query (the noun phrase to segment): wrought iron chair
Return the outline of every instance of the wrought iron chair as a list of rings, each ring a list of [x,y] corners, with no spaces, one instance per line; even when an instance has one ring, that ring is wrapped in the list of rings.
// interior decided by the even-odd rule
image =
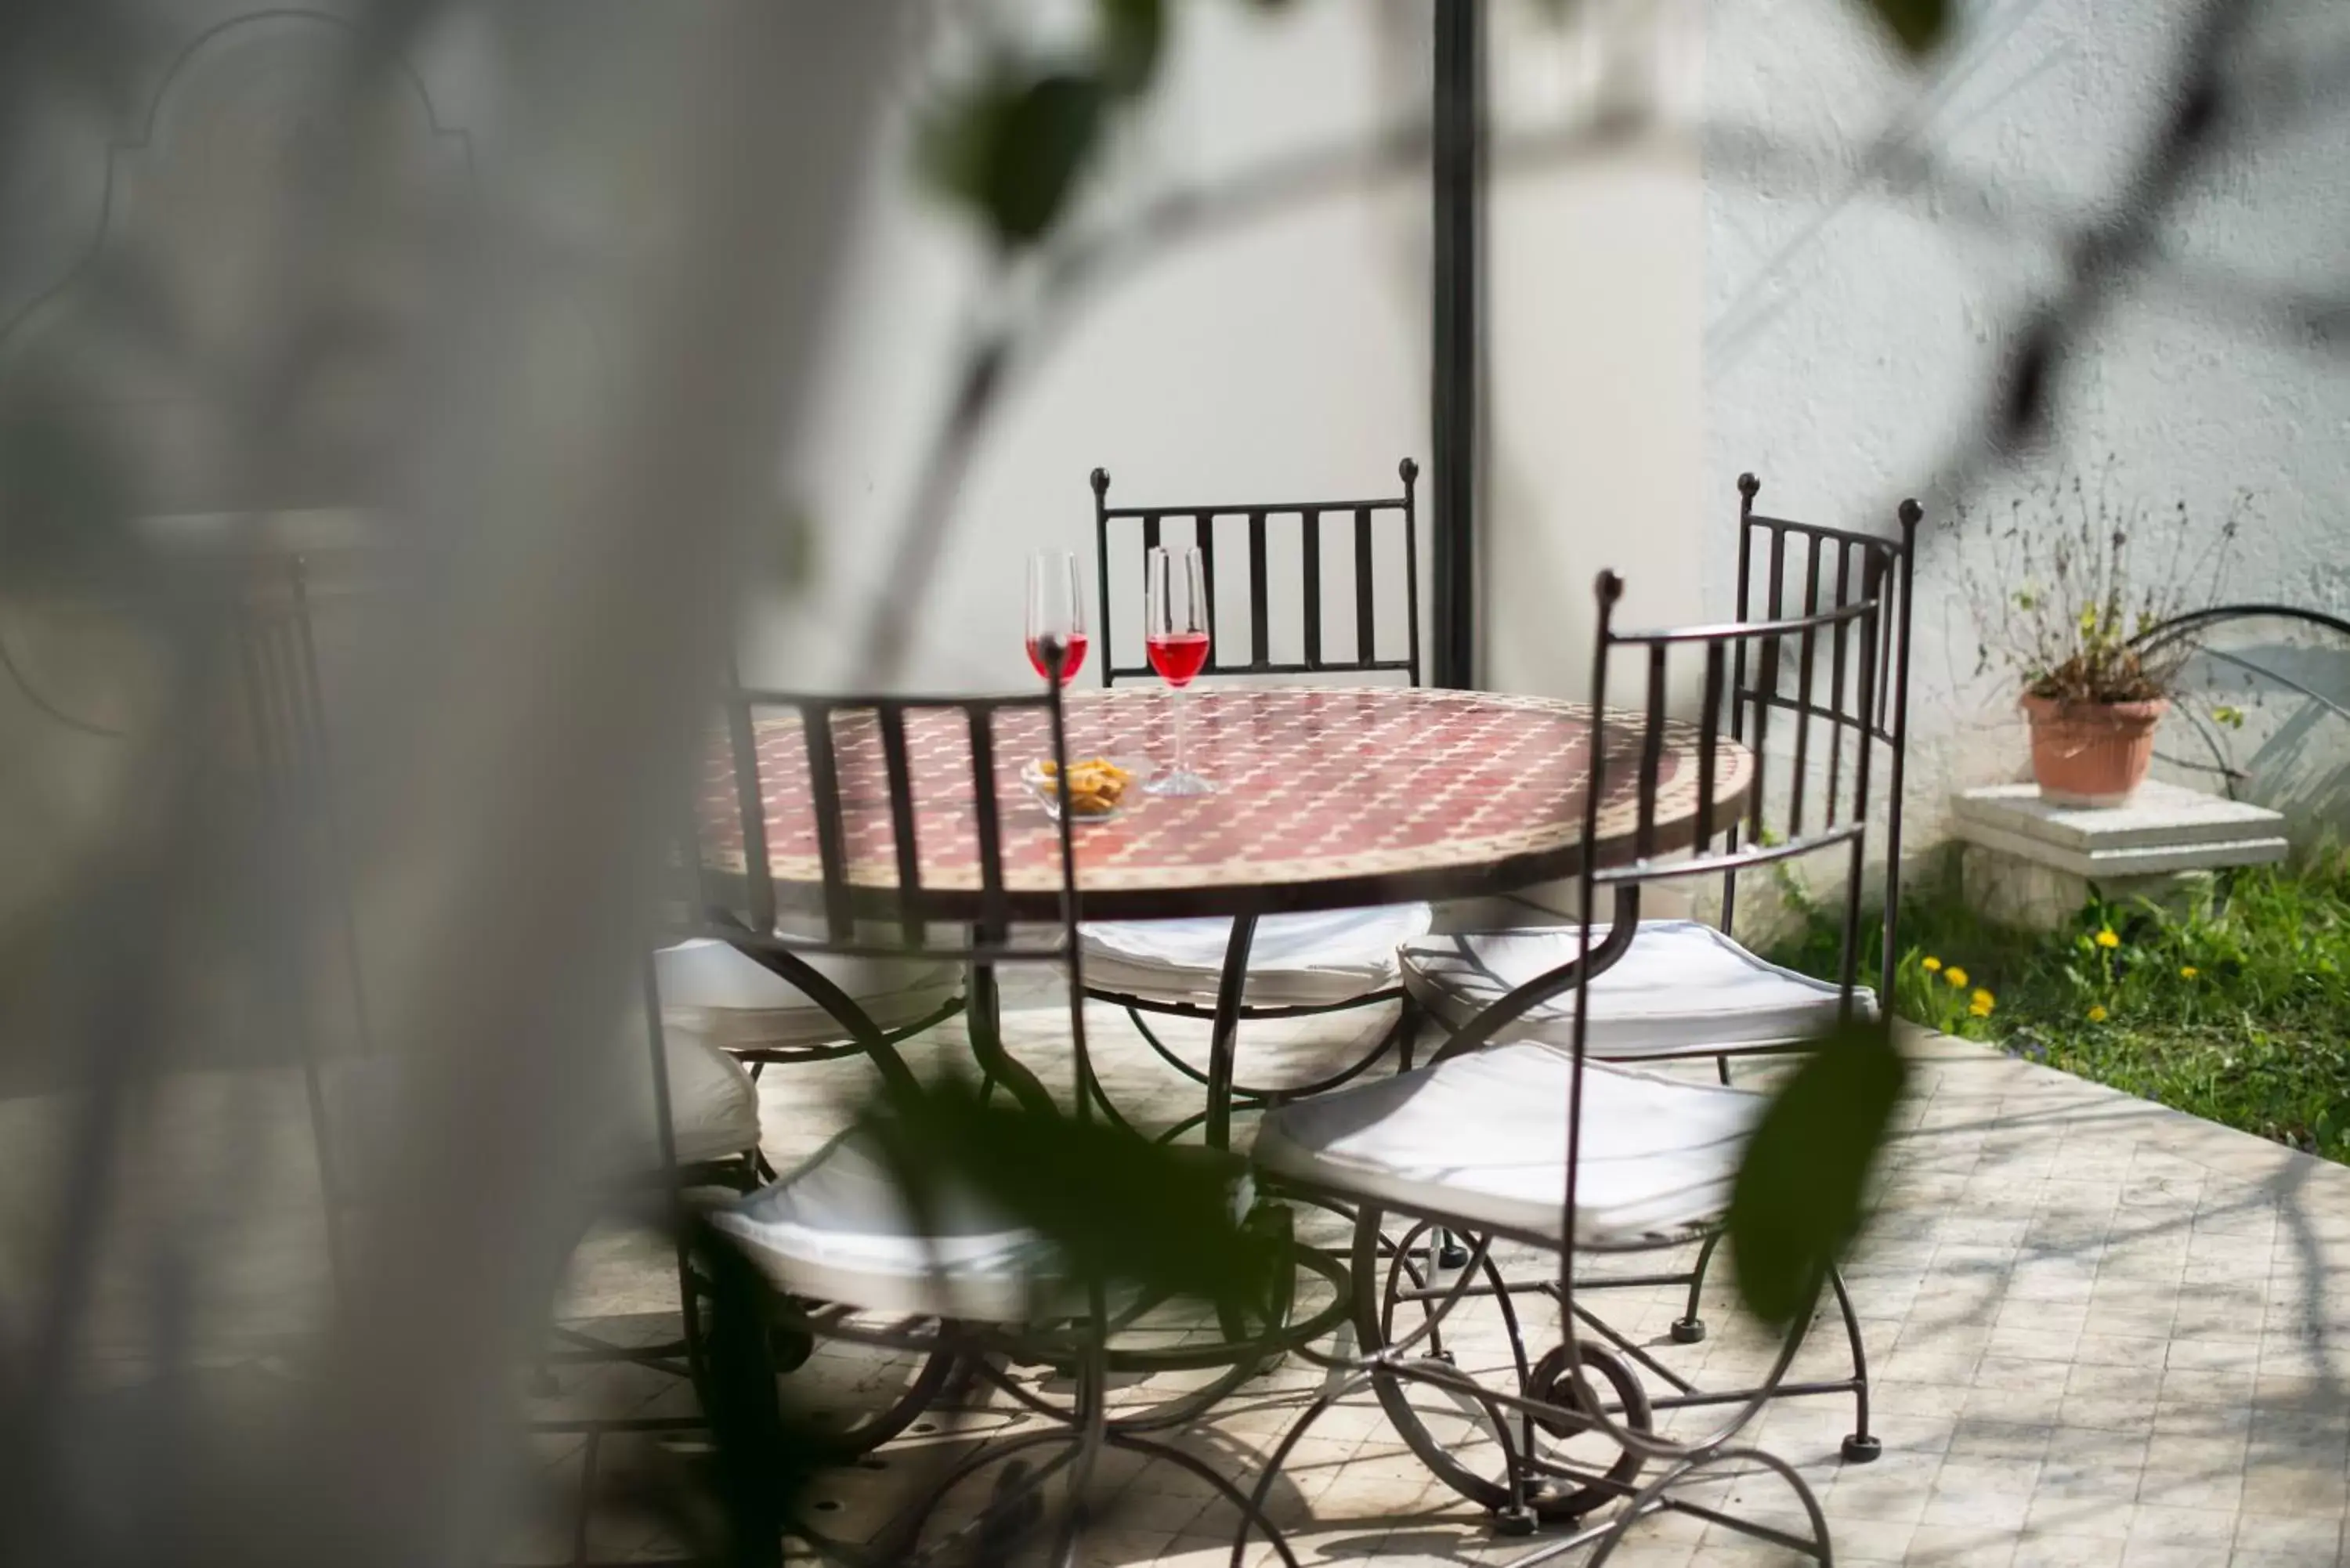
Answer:
[[[2311,835],[2350,830],[2350,768],[2345,761],[2345,724],[2350,724],[2350,621],[2322,610],[2281,604],[2238,604],[2199,607],[2142,629],[2131,645],[2148,660],[2179,660],[2178,701],[2157,748],[2157,758],[2174,769],[2208,777],[2229,798],[2250,798],[2303,820]]]
[[[1103,685],[1154,674],[1147,662],[1120,664],[1115,637],[1119,583],[1141,584],[1147,551],[1164,543],[1192,543],[1201,550],[1211,611],[1211,649],[1199,678],[1290,678],[1327,674],[1399,676],[1415,687],[1420,677],[1415,488],[1418,465],[1409,458],[1398,464],[1402,494],[1377,499],[1229,505],[1110,505],[1108,472],[1094,469]],[[1290,1018],[1399,1002],[1397,1021],[1357,1061],[1315,1082],[1280,1087],[1234,1085],[1232,1099],[1243,1106],[1321,1091],[1352,1080],[1393,1051],[1408,1061],[1417,1016],[1400,984],[1397,950],[1431,929],[1430,906],[1410,903],[1376,908],[1262,917],[1236,947],[1232,919],[1204,919],[1087,923],[1079,933],[1089,971],[1089,995],[1124,1007],[1147,1044],[1178,1071],[1206,1087],[1209,1075],[1162,1042],[1145,1014],[1212,1020],[1229,972],[1240,964],[1238,1020]],[[1243,524],[1248,640],[1243,648],[1215,618],[1218,518]],[[1351,575],[1352,632],[1326,624],[1326,586],[1341,581],[1334,558]],[[1295,560],[1297,617],[1276,616],[1276,571]],[[1403,649],[1382,648],[1378,631],[1383,608],[1403,619]]]
[[[290,554],[231,564],[231,640],[240,720],[235,751],[247,762],[271,842],[285,859],[280,938],[287,983],[263,987],[275,1023],[297,1044],[321,1184],[329,1260],[338,1290],[348,1288],[348,1221],[375,1199],[411,1077],[407,1065],[375,1050],[369,1027],[364,969],[344,854],[329,718],[307,563]],[[690,1028],[661,1028],[650,961],[644,973],[646,1073],[612,1113],[609,1164],[628,1190],[657,1193],[665,1213],[696,1186],[747,1192],[757,1185],[758,1094],[746,1069]],[[699,1281],[681,1232],[674,1248],[682,1331],[675,1338],[620,1345],[557,1325],[536,1362],[535,1396],[560,1393],[560,1371],[623,1361],[700,1380],[702,1345]],[[619,1433],[656,1436],[698,1429],[703,1421],[695,1415],[535,1416],[528,1430],[583,1437],[579,1528],[574,1532],[572,1563],[588,1561],[587,1524],[604,1440]],[[296,977],[326,971],[338,977],[333,988],[301,983]],[[328,995],[343,1017],[322,1016]]]
[[[340,1021],[323,1019],[315,987],[277,988],[274,1005],[288,1037],[299,1040],[319,1166],[328,1195],[329,1244],[340,1270],[342,1210],[360,1198],[370,1142],[384,1135],[386,1110],[400,1092],[398,1066],[375,1052],[369,1029],[363,963],[344,854],[337,779],[308,564],[299,556],[266,556],[227,566],[234,577],[231,639],[241,718],[239,749],[249,758],[256,799],[286,864],[288,970],[296,974],[331,967],[341,983],[334,990]],[[743,1070],[688,1029],[665,1045],[658,1034],[650,1041],[655,1074],[639,1090],[654,1122],[617,1133],[637,1152],[627,1164],[649,1179],[715,1181],[747,1188],[757,1140],[756,1094]],[[328,1033],[343,1036],[348,1048],[329,1049]]]
[[[696,1030],[757,1072],[771,1064],[826,1061],[853,1055],[862,1049],[835,1018],[805,992],[714,938],[694,937],[658,951],[656,961],[664,1005],[677,1023]],[[812,953],[809,965],[859,1008],[873,1025],[896,1041],[910,1039],[962,1010],[961,972],[952,964],[888,958],[837,958]]]
[[[816,966],[817,958],[904,957],[970,966],[970,1042],[983,1073],[1031,1112],[1060,1116],[1046,1086],[1003,1048],[994,970],[1009,963],[1066,965],[1075,1117],[1087,1120],[1101,1099],[1087,1045],[1078,907],[1059,682],[1037,695],[980,698],[821,697],[738,691],[727,700],[727,763],[706,779],[704,822],[731,808],[733,829],[704,842],[706,934],[814,998],[854,1041],[889,1090],[917,1092],[919,1076],[871,1015]],[[1045,1478],[1065,1462],[1085,1476],[1104,1446],[1179,1464],[1261,1524],[1243,1492],[1193,1455],[1152,1438],[1248,1374],[1244,1366],[1147,1422],[1106,1415],[1107,1377],[1124,1368],[1107,1346],[1114,1318],[1098,1282],[1082,1282],[1065,1269],[1055,1245],[979,1197],[930,1180],[867,1123],[840,1135],[761,1189],[715,1214],[713,1222],[784,1297],[780,1319],[814,1340],[868,1346],[922,1359],[921,1369],[895,1402],[839,1438],[843,1453],[865,1450],[901,1431],[938,1397],[957,1366],[1053,1423],[986,1446],[943,1471],[895,1521],[897,1549],[911,1550],[937,1503],[983,1469],[1055,1445],[1066,1453],[1033,1472],[1005,1469],[988,1514],[1013,1528]],[[1042,1400],[1005,1373],[1006,1359],[1072,1367],[1076,1397],[1067,1409]],[[1040,756],[1054,762],[1057,812],[1045,811],[1019,772]],[[953,771],[958,799],[923,799],[914,758]],[[929,857],[937,838],[966,837],[954,868]],[[797,795],[806,810],[771,816],[770,793]],[[803,1519],[791,1527],[826,1552],[840,1547]],[[805,877],[778,878],[775,863],[795,857]],[[1059,917],[1045,922],[1038,905],[1050,899]]]
[[[801,958],[834,994],[853,1003],[858,1023],[853,1029],[805,989],[719,938],[691,936],[655,955],[663,1007],[676,1024],[706,1037],[748,1065],[754,1082],[767,1065],[826,1062],[855,1055],[867,1049],[861,1041],[875,1033],[893,1044],[911,1039],[957,1013],[963,1006],[962,966],[949,959],[890,951],[886,941],[873,953],[841,955],[810,950]],[[825,924],[784,909],[777,918],[803,936],[821,940]],[[730,661],[728,684],[741,687]]]
[[[1808,1487],[1782,1459],[1737,1444],[1740,1432],[1769,1399],[1802,1395],[1851,1396],[1858,1414],[1846,1458],[1871,1458],[1866,1362],[1858,1327],[1839,1278],[1828,1277],[1851,1355],[1849,1376],[1797,1382],[1788,1376],[1810,1321],[1796,1323],[1752,1386],[1700,1389],[1600,1314],[1607,1292],[1680,1285],[1690,1275],[1601,1272],[1586,1259],[1688,1247],[1717,1236],[1743,1149],[1766,1102],[1759,1094],[1600,1062],[1593,1044],[1603,976],[1636,941],[1640,891],[1650,883],[1754,868],[1804,854],[1841,854],[1847,872],[1834,1022],[1862,1016],[1860,873],[1867,840],[1871,748],[1856,747],[1828,782],[1833,806],[1801,829],[1789,793],[1766,789],[1768,732],[1759,725],[1742,744],[1724,732],[1723,709],[1743,701],[1727,667],[1747,652],[1775,662],[1792,643],[1804,664],[1828,664],[1826,711],[1856,727],[1875,713],[1884,652],[1879,572],[1858,597],[1782,619],[1638,635],[1614,629],[1620,580],[1602,573],[1585,834],[1596,840],[1603,811],[1633,814],[1634,858],[1620,867],[1582,866],[1575,960],[1515,988],[1454,1035],[1425,1068],[1274,1108],[1261,1126],[1253,1157],[1271,1181],[1357,1209],[1354,1263],[1359,1356],[1284,1438],[1259,1492],[1325,1408],[1369,1382],[1404,1439],[1440,1479],[1519,1533],[1547,1521],[1571,1527],[1543,1556],[1595,1541],[1604,1561],[1638,1516],[1664,1508],[1690,1512],[1827,1561],[1826,1526]],[[1705,1473],[1737,1462],[1775,1472],[1794,1494],[1810,1538],[1739,1517],[1683,1490]],[[1694,832],[1678,846],[1659,824],[1667,732],[1679,730],[1676,753],[1698,758]],[[1693,655],[1702,659],[1705,704],[1693,723],[1666,718],[1669,666]],[[1612,662],[1627,652],[1646,668],[1642,709],[1601,722]],[[1501,1039],[1527,1012],[1568,996],[1572,1028],[1560,1039]],[[1750,770],[1745,808],[1731,821],[1716,817],[1717,786],[1728,769]],[[1446,1277],[1426,1244],[1441,1229],[1469,1240],[1466,1264]],[[1711,1428],[1667,1435],[1661,1417],[1726,1408]],[[1628,773],[1636,784],[1627,801],[1607,786]]]
[[[1737,614],[1743,622],[1814,615],[1882,597],[1877,658],[1886,672],[1867,712],[1847,719],[1821,702],[1808,641],[1791,666],[1774,645],[1734,649],[1729,673],[1731,739],[1762,739],[1775,711],[1795,726],[1793,772],[1787,782],[1789,835],[1804,835],[1811,767],[1824,763],[1831,783],[1822,797],[1834,825],[1835,776],[1846,746],[1883,748],[1887,777],[1886,866],[1879,984],[1888,995],[1897,961],[1913,543],[1921,511],[1913,500],[1900,504],[1898,537],[1866,535],[1756,514],[1752,506],[1761,483],[1752,473],[1742,475]],[[1645,920],[1622,958],[1593,981],[1585,1037],[1593,1057],[1605,1061],[1655,1061],[1696,1055],[1712,1056],[1726,1085],[1732,1057],[1805,1049],[1846,1003],[1837,987],[1763,960],[1734,939],[1739,867],[1723,874],[1717,925],[1685,919]],[[1426,1013],[1448,1028],[1460,1028],[1523,983],[1575,960],[1580,929],[1554,926],[1423,938],[1406,945],[1402,981]],[[1503,1037],[1565,1043],[1578,1026],[1575,1008],[1562,1001],[1532,1009],[1512,1023]],[[1853,1000],[1865,1016],[1876,1013],[1877,993],[1863,988]],[[1825,730],[1825,754],[1811,749],[1814,732]],[[1838,683],[1847,675],[1840,663],[1825,679]]]

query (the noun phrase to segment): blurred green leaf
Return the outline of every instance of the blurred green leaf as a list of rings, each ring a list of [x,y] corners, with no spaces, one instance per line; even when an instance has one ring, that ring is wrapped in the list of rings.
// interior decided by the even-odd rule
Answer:
[[[974,213],[1006,250],[1019,250],[1041,237],[1061,213],[1098,146],[1106,98],[1102,83],[1090,75],[1001,65],[931,119],[921,133],[918,154],[922,171],[934,188]]]
[[[1244,1229],[1240,1210],[1246,1167],[1230,1152],[1158,1144],[1101,1119],[1084,1121],[998,1099],[985,1104],[968,1084],[953,1081],[891,1098],[867,1115],[867,1125],[910,1182],[966,1183],[1057,1244],[1071,1268],[1087,1281],[1128,1281],[1152,1291],[1253,1304],[1265,1299],[1272,1250],[1265,1236]]]
[[[1018,66],[999,58],[977,79],[963,85],[931,110],[920,128],[916,149],[919,173],[934,191],[984,221],[988,219],[990,192],[1012,108],[1024,88]]]
[[[1881,19],[1912,57],[1921,56],[1936,46],[1947,32],[1950,19],[1949,0],[1865,0],[1865,5]]]
[[[1884,1142],[1909,1068],[1881,1025],[1854,1024],[1828,1035],[1773,1099],[1750,1144],[1736,1181],[1727,1223],[1742,1295],[1748,1309],[1768,1324],[1779,1326],[1809,1311],[1829,1267],[1858,1231],[1867,1174]]]
[[[1162,50],[1165,33],[1164,0],[1096,0],[1099,25],[1098,63],[1102,83],[1112,95],[1132,97],[1150,83]]]

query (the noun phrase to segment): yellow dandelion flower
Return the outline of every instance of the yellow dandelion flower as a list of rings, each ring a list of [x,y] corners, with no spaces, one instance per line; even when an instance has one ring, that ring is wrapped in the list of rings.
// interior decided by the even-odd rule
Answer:
[[[2113,949],[2120,946],[2120,940],[2116,932],[2109,928],[2099,929],[2095,938],[2097,946],[2107,949]]]
[[[2196,966],[2189,964],[2181,967],[2178,972],[2183,979],[2192,981],[2199,976],[2199,971]]]
[[[1921,968],[1928,972],[1937,972],[1942,970],[1943,966],[1942,962],[1938,957],[1927,956],[1921,961]]]
[[[2093,1004],[2087,1011],[2086,1016],[2088,1021],[2094,1023],[2105,1022],[2108,1016],[2107,1010],[2101,1004]]]
[[[1995,997],[1989,990],[1978,988],[1971,994],[1970,1006],[1981,1015],[1986,1015],[1995,1008]]]
[[[1954,988],[1964,988],[1968,982],[1968,974],[1962,968],[1953,965],[1946,969],[1944,975],[1946,981]]]
[[[1970,1014],[1976,1018],[1987,1018],[1991,1016],[1993,1010],[1991,1006],[1981,1002],[1970,1004],[1969,1011]]]

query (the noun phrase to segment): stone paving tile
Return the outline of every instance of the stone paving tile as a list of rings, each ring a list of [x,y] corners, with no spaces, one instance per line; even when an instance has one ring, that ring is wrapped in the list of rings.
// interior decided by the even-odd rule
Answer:
[[[1845,1464],[1838,1449],[1854,1415],[1848,1396],[1783,1401],[1765,1408],[1744,1437],[1797,1467],[1816,1494],[1841,1563],[2103,1568],[2337,1563],[2350,1511],[2350,1171],[1961,1042],[1919,1035],[1908,1043],[1918,1070],[1885,1166],[1879,1212],[1846,1274],[1872,1360],[1876,1463]],[[1512,1563],[1557,1533],[1514,1539],[1421,1467],[1371,1395],[1334,1406],[1297,1444],[1271,1502],[1305,1564],[1359,1559],[1460,1568]],[[1081,1561],[1222,1567],[1230,1553],[1231,1510],[1185,1470],[1120,1463],[1114,1508]],[[1680,1346],[1666,1332],[1685,1308],[1677,1287],[1595,1293],[1611,1324],[1672,1370],[1707,1386],[1755,1375],[1777,1345],[1738,1316],[1725,1260],[1703,1292],[1704,1342]],[[1181,1431],[1178,1444],[1246,1485],[1326,1381],[1322,1371],[1293,1359]],[[884,1469],[847,1472],[827,1493],[844,1532],[885,1517],[915,1467],[1038,1424],[1033,1415],[944,1410],[883,1453]],[[629,1326],[673,1303],[674,1277],[656,1252],[598,1234],[583,1251],[565,1312],[577,1326]],[[1144,1125],[1170,1125],[1197,1107],[1197,1090],[1149,1054],[1120,1013],[1096,1008],[1087,1020],[1097,1066],[1116,1100]],[[1243,1030],[1244,1078],[1300,1083],[1384,1028],[1384,1012],[1253,1025]],[[1637,1521],[1611,1563],[1660,1568],[1786,1561],[1785,1552],[1706,1520],[1669,1513]],[[771,1071],[764,1085],[768,1155],[782,1165],[820,1144],[850,1070]],[[1795,1496],[1768,1470],[1744,1467],[1696,1479],[1684,1495],[1802,1533]],[[907,1373],[834,1352],[796,1375],[822,1400],[879,1399]],[[1505,1375],[1507,1339],[1464,1307],[1451,1345],[1462,1369]],[[1066,1048],[1066,1017],[1042,1009],[1007,1016],[1013,1049],[1039,1065]],[[1465,1460],[1492,1450],[1492,1436],[1458,1412],[1430,1408],[1430,1422]],[[1803,1350],[1798,1376],[1838,1377],[1841,1325],[1826,1319]],[[660,1409],[637,1385],[581,1377],[564,1391],[566,1408],[604,1397]],[[1177,1019],[1159,1031],[1177,1054],[1204,1061],[1205,1030]],[[580,1448],[568,1439],[538,1449],[550,1478],[577,1477]],[[1119,1387],[1113,1407],[1137,1410],[1173,1392],[1166,1379]],[[624,1521],[596,1536],[625,1555],[645,1544]],[[1661,1424],[1685,1433],[1713,1414],[1682,1410]],[[1554,1309],[1526,1297],[1537,1343]],[[936,1054],[962,1049],[951,1027],[926,1043]],[[1344,1230],[1307,1228],[1317,1242],[1341,1242]]]

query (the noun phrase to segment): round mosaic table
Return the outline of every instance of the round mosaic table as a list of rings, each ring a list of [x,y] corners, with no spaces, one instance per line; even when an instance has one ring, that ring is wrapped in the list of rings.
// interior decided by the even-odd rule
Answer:
[[[1204,1111],[1165,1137],[1197,1125],[1211,1147],[1230,1147],[1236,1040],[1249,953],[1258,919],[1270,914],[1503,893],[1630,857],[1639,826],[1643,722],[1637,715],[1608,713],[1597,729],[1606,754],[1596,834],[1584,833],[1593,722],[1589,707],[1543,698],[1428,690],[1277,688],[1187,694],[1191,764],[1220,786],[1207,796],[1156,797],[1137,789],[1116,819],[1077,824],[1072,833],[1084,918],[1092,921],[1229,916],[1231,925],[1212,1020]],[[904,759],[915,826],[912,853],[930,919],[980,919],[979,825],[970,727],[961,710],[911,708],[904,711]],[[991,732],[1007,918],[1056,922],[1062,882],[1058,826],[1020,778],[1024,767],[1049,753],[1045,711],[1023,707],[995,712]],[[840,855],[850,893],[870,892],[872,914],[889,915],[899,875],[882,727],[868,712],[835,714],[829,752],[841,788]],[[817,904],[824,887],[806,741],[796,711],[754,711],[751,725],[769,865],[777,897]],[[1173,694],[1127,690],[1070,695],[1065,712],[1069,753],[1168,771],[1174,758]],[[1230,1367],[1205,1393],[1218,1398],[1272,1355],[1319,1337],[1351,1309],[1347,1264],[1298,1242],[1298,1260],[1334,1283],[1328,1309],[1261,1334],[1225,1320],[1222,1343],[1180,1346],[1181,1366]],[[1696,725],[1664,726],[1651,824],[1658,853],[1686,846],[1696,836],[1701,765]],[[744,867],[737,774],[721,746],[704,774],[701,812],[705,864],[739,874]],[[1038,1080],[1003,1049],[995,981],[983,964],[971,972],[967,1020],[983,1060]],[[1722,740],[1710,762],[1713,823],[1735,823],[1753,781],[1752,753]],[[1148,1371],[1148,1358],[1130,1355],[1119,1366]],[[1107,1111],[1097,1079],[1079,1077]]]
[[[1447,690],[1281,688],[1189,693],[1191,763],[1221,786],[1209,796],[1159,797],[1134,791],[1115,820],[1080,823],[1074,836],[1085,917],[1094,919],[1255,915],[1502,893],[1575,873],[1587,849],[1607,864],[1629,857],[1638,824],[1640,722],[1635,714],[1607,716],[1605,785],[1595,843],[1583,842],[1590,722],[1587,706],[1543,698]],[[907,728],[921,883],[949,913],[962,892],[976,910],[978,872],[969,737],[959,713],[940,710],[910,712]],[[1014,919],[1056,919],[1060,877],[1055,827],[1017,777],[1025,762],[1048,753],[1042,712],[1003,712],[993,740],[1003,823],[1006,900]],[[805,753],[795,717],[761,718],[756,733],[770,863],[779,894],[822,885]],[[879,728],[843,718],[834,736],[847,800],[844,825],[851,888],[894,890],[898,876]],[[1071,695],[1066,711],[1070,753],[1169,770],[1174,758],[1170,692],[1115,691]],[[1659,851],[1684,846],[1695,834],[1700,778],[1696,725],[1667,723],[1654,819]],[[743,865],[733,778],[721,758],[704,781],[705,849],[721,867]],[[1751,784],[1752,755],[1725,740],[1714,758],[1714,822],[1733,822]]]

